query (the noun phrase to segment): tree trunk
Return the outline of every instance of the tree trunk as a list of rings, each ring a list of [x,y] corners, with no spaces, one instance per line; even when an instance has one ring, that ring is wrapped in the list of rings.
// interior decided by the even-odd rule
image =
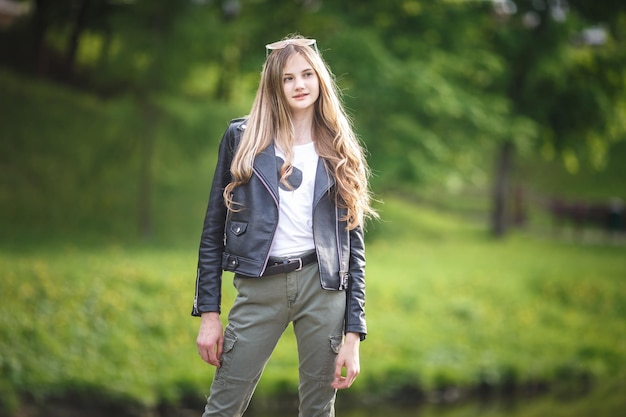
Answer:
[[[492,235],[496,237],[502,237],[506,234],[508,225],[507,216],[507,204],[506,204],[512,167],[512,162],[514,150],[512,141],[506,141],[498,148],[497,153],[495,167],[495,175],[492,198],[491,227],[490,227]]]
[[[35,70],[38,76],[43,77],[47,76],[49,63],[48,61],[47,50],[45,43],[45,39],[49,24],[47,14],[48,3],[43,0],[36,0],[34,9],[33,20],[34,46]]]
[[[139,233],[142,239],[147,240],[153,238],[152,202],[153,182],[153,176],[152,165],[154,150],[154,138],[156,130],[157,116],[157,111],[153,104],[146,98],[139,99],[145,126],[141,135],[140,142],[140,153],[138,207],[138,219]]]
[[[75,63],[80,39],[80,37],[85,27],[87,12],[91,0],[82,0],[79,4],[75,19],[73,20],[73,24],[70,36],[68,40],[67,50],[65,58],[65,67],[64,69],[66,77],[71,78],[74,72]]]

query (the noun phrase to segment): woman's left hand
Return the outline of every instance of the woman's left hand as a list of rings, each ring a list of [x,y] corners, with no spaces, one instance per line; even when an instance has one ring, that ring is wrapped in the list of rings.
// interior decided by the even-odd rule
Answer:
[[[347,333],[343,344],[341,347],[336,359],[335,376],[331,386],[336,389],[344,389],[350,387],[360,372],[359,350],[360,342],[360,335],[357,333]],[[345,377],[343,372],[345,368]]]

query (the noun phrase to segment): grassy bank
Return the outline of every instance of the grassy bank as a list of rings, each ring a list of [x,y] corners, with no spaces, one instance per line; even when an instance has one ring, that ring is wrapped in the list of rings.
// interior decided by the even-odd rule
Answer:
[[[481,230],[447,215],[389,198],[383,208],[384,220],[368,247],[368,297],[369,338],[362,346],[362,374],[351,394],[383,399],[408,390],[425,392],[453,386],[499,388],[549,382],[576,389],[593,380],[624,378],[626,358],[626,263],[622,246],[588,246],[517,235],[502,243],[489,240]],[[195,247],[165,248],[133,246],[80,247],[68,243],[61,246],[1,251],[2,279],[0,283],[0,343],[3,397],[26,395],[35,401],[76,392],[147,407],[191,397],[202,398],[208,391],[212,370],[198,359],[194,344],[198,321],[189,316],[193,293]],[[271,361],[257,393],[262,397],[297,387],[295,342],[289,330]],[[233,293],[227,276],[225,280],[225,308],[229,306]]]

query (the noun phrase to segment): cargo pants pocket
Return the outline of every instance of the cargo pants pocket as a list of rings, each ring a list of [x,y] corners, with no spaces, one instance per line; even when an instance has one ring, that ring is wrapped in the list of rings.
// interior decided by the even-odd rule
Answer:
[[[217,383],[225,378],[228,378],[229,372],[231,366],[237,338],[235,334],[227,328],[224,335],[224,339],[223,350],[222,355],[220,359],[221,366],[216,369],[215,380]]]

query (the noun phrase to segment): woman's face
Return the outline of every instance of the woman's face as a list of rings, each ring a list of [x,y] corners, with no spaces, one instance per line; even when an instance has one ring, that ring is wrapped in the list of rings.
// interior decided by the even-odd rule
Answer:
[[[313,112],[314,105],[319,96],[319,81],[316,73],[308,61],[300,54],[296,54],[288,59],[283,69],[283,89],[287,102],[293,113]]]

